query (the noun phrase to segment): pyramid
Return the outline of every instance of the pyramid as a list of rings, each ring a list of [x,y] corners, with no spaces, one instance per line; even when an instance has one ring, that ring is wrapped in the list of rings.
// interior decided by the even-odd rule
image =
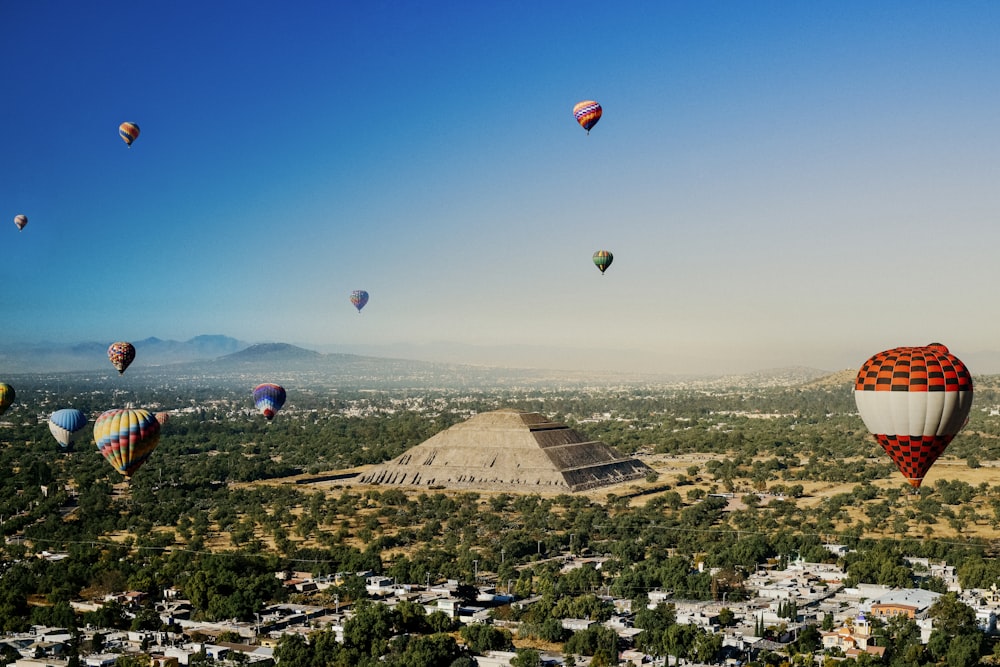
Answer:
[[[652,469],[636,459],[623,457],[603,442],[583,440],[576,431],[562,424],[550,421],[541,414],[505,409],[480,414],[435,435],[396,458],[378,466],[360,478],[363,484],[527,492],[560,491],[577,492],[644,478]]]

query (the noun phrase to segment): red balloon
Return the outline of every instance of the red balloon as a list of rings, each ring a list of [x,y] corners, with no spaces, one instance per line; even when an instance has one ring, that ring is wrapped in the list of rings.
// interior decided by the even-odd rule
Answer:
[[[967,421],[972,406],[973,384],[970,372],[944,345],[935,343],[921,347],[903,347],[887,350],[873,356],[862,366],[857,375],[854,395],[862,420],[914,489],[919,487],[930,468]]]

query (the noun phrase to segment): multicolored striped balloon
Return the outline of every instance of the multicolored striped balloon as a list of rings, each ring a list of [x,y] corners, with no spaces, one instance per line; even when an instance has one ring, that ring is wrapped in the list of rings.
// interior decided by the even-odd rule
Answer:
[[[130,122],[122,122],[119,127],[119,133],[124,142],[130,147],[135,140],[139,135],[140,131],[137,124]]]
[[[350,299],[351,303],[355,306],[359,313],[369,300],[369,295],[367,291],[363,290],[356,290],[351,293]]]
[[[276,413],[284,405],[286,398],[286,393],[283,387],[279,385],[270,383],[263,383],[254,388],[252,394],[255,406],[263,415],[268,421],[272,420]]]
[[[83,412],[77,409],[60,409],[51,414],[48,423],[51,433],[61,447],[68,447],[73,444],[75,433],[83,428],[87,423],[87,419]]]
[[[124,373],[125,369],[134,361],[136,352],[134,346],[128,342],[120,341],[111,344],[108,349],[108,357],[112,364],[118,371],[120,375]]]
[[[94,438],[99,452],[116,470],[128,479],[146,462],[159,443],[160,424],[150,412],[144,409],[113,409],[105,412],[97,418],[94,427]]]
[[[875,355],[865,362],[857,374],[854,396],[862,420],[914,489],[919,487],[930,468],[967,421],[972,406],[973,384],[970,372],[944,345],[935,343],[927,346],[894,348]]]
[[[15,216],[14,220],[14,224],[18,227],[19,231],[23,229],[27,224],[28,220],[27,216],[20,214]]]
[[[573,114],[577,121],[588,133],[595,126],[602,116],[603,111],[601,105],[595,101],[589,100],[580,102],[573,107]]]
[[[593,263],[600,269],[602,276],[606,270],[613,262],[613,254],[606,250],[597,250],[593,256]]]

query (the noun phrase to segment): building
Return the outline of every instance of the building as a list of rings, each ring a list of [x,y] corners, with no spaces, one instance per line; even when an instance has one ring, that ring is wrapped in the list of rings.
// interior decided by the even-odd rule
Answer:
[[[360,480],[363,484],[534,492],[577,492],[645,478],[653,470],[635,458],[623,457],[603,442],[583,440],[577,432],[562,424],[552,422],[540,414],[507,409],[480,414],[437,434],[391,461],[377,466]]]

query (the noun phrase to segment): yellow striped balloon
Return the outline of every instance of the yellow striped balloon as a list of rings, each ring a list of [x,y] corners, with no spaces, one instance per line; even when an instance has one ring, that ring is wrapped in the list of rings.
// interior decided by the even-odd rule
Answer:
[[[578,103],[573,107],[573,114],[577,121],[588,133],[597,123],[601,119],[603,112],[601,105],[597,102],[592,100],[586,100]]]
[[[152,413],[144,409],[113,409],[105,412],[97,418],[94,427],[94,438],[99,452],[116,470],[128,479],[146,462],[159,443],[160,424]]]
[[[6,383],[0,383],[0,416],[8,409],[15,399],[15,391],[13,387]]]
[[[132,122],[122,122],[119,127],[119,133],[124,142],[130,147],[134,141],[139,135],[140,131],[138,125]]]

